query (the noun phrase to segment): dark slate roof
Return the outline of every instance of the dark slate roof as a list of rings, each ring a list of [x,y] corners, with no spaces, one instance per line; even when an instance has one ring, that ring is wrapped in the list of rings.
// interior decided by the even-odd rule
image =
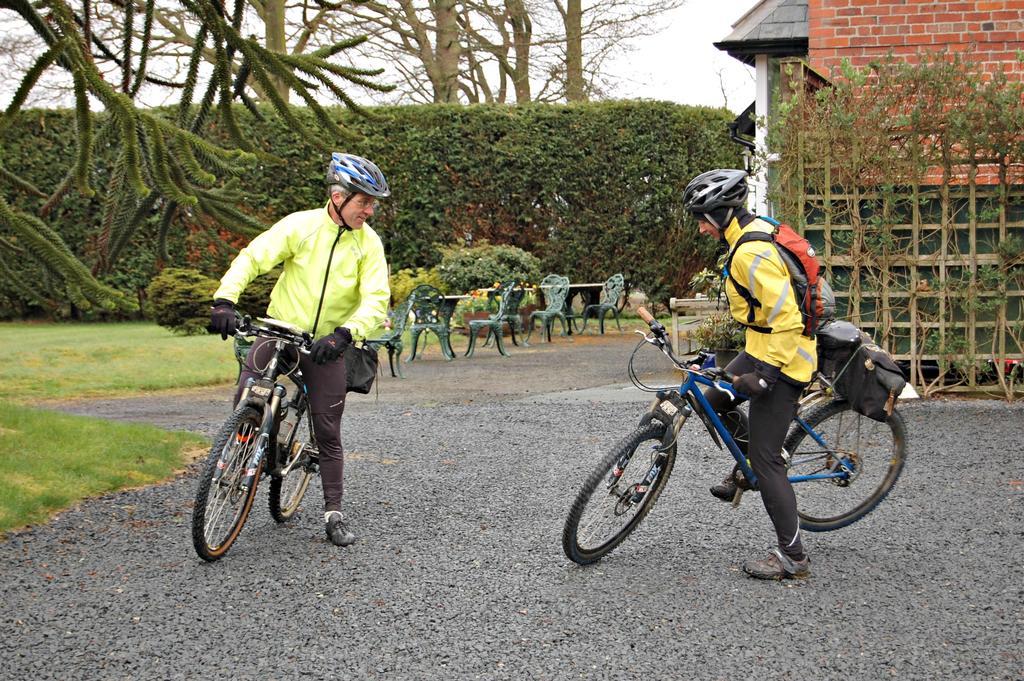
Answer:
[[[717,48],[746,63],[752,64],[755,54],[771,54],[775,56],[806,56],[808,47],[808,0],[762,0],[733,25],[733,32],[723,40],[714,44]]]

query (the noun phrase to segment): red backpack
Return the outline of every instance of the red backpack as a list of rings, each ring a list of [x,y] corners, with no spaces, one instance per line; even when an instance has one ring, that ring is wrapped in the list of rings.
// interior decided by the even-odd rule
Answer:
[[[759,217],[776,228],[770,233],[753,230],[744,232],[729,255],[725,267],[725,273],[731,280],[735,288],[749,305],[747,327],[764,333],[770,333],[771,329],[753,325],[755,307],[761,307],[761,303],[730,274],[732,259],[736,250],[741,244],[751,241],[767,241],[774,244],[789,273],[796,300],[804,322],[803,335],[813,339],[820,323],[834,315],[834,301],[830,287],[823,277],[815,252],[807,240],[789,226],[769,218]]]

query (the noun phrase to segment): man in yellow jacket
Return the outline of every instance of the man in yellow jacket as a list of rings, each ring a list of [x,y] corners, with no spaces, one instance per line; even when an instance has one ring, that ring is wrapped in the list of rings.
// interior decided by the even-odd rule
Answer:
[[[750,398],[748,441],[737,440],[758,479],[758,489],[777,534],[778,546],[766,559],[746,561],[744,569],[750,576],[766,579],[800,578],[808,576],[810,562],[801,542],[795,495],[787,476],[787,465],[781,454],[786,435],[804,387],[810,382],[816,369],[816,341],[803,335],[804,323],[785,263],[772,243],[755,239],[736,244],[746,231],[773,232],[774,226],[745,210],[748,191],[746,172],[740,170],[713,170],[693,178],[684,192],[683,203],[698,220],[701,233],[721,240],[732,252],[725,288],[733,318],[746,327],[744,351],[725,368],[736,377],[733,387]],[[709,391],[708,400],[733,433],[746,429],[746,417],[736,410],[737,403],[722,391]],[[735,472],[710,490],[714,496],[729,501],[736,495],[739,482]],[[735,285],[738,281],[760,305],[753,307]]]
[[[376,164],[357,156],[333,152],[326,175],[329,199],[323,208],[289,214],[249,243],[235,258],[215,294],[209,329],[225,339],[236,331],[235,301],[253,279],[283,263],[283,272],[273,290],[266,315],[300,327],[316,338],[309,355],[299,354],[297,360],[305,381],[315,437],[318,446],[325,504],[325,528],[329,539],[338,546],[349,546],[357,539],[348,527],[341,511],[343,487],[343,454],[340,429],[346,391],[346,372],[342,353],[356,339],[364,338],[384,321],[390,295],[387,264],[381,239],[365,221],[373,215],[378,199],[391,196],[387,180]],[[270,339],[258,339],[251,349],[239,381],[239,394],[247,379],[261,375],[255,368],[265,365],[272,350]]]

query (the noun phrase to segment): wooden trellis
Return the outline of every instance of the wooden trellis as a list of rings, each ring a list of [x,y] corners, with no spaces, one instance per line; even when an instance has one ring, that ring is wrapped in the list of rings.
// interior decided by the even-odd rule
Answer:
[[[927,383],[925,367],[938,366],[937,386],[957,382],[972,390],[994,382],[995,363],[1024,359],[1022,324],[1024,313],[1024,186],[1007,184],[1005,170],[994,184],[979,184],[976,167],[963,185],[946,184],[836,193],[832,193],[826,180],[824,194],[802,193],[803,231],[824,261],[827,275],[836,292],[838,314],[865,329],[897,358],[908,361],[916,384]]]
[[[895,57],[875,62],[862,69],[845,68],[833,82],[821,86],[803,78],[800,70],[784,67],[782,81],[791,81],[768,129],[768,147],[780,153],[763,156],[779,215],[801,228],[821,253],[836,293],[839,313],[868,331],[898,358],[909,362],[914,382],[928,390],[963,386],[972,391],[993,384],[1007,397],[1024,383],[1018,368],[1007,381],[1007,362],[1024,359],[1024,122],[1024,82],[1003,72],[990,74],[968,58],[955,55],[935,55],[910,64]]]

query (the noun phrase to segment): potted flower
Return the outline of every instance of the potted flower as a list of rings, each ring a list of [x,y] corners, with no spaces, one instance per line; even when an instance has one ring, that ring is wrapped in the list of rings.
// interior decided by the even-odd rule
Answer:
[[[732,318],[731,314],[726,311],[715,311],[703,319],[690,333],[691,338],[702,347],[715,352],[716,366],[723,367],[738,355],[744,344],[744,328]]]

